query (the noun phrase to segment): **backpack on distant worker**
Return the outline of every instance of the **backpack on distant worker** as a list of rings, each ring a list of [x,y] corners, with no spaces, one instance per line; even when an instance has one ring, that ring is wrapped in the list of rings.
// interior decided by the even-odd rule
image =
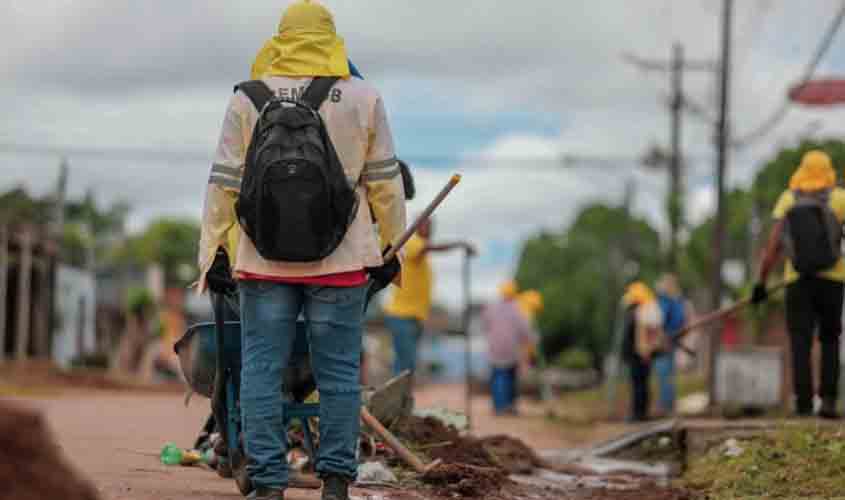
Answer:
[[[829,205],[831,190],[808,192],[795,190],[793,194],[795,198],[794,205],[785,213],[784,240],[786,251],[796,271],[803,275],[813,275],[835,266],[842,254],[841,243],[843,236],[842,222],[839,221]]]
[[[258,80],[241,83],[234,89],[244,91],[260,114],[247,152],[241,191],[235,207],[240,224],[260,255],[267,260],[286,262],[314,262],[326,258],[340,245],[357,213],[359,200],[353,184],[347,178],[319,111],[338,78],[321,77],[315,79],[299,99],[277,97],[266,84]]]

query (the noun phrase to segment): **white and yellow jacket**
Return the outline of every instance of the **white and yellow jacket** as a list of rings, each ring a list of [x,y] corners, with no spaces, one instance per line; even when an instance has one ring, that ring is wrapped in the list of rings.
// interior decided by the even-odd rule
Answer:
[[[240,188],[246,153],[259,114],[247,96],[239,91],[233,95],[227,109],[207,188],[198,261],[201,274],[199,291],[205,290],[205,275],[212,263],[217,249],[222,246],[227,250],[235,273],[282,277],[309,277],[354,271],[382,265],[381,250],[395,240],[405,228],[406,218],[404,191],[392,136],[381,97],[374,87],[361,79],[349,78],[338,82],[320,110],[333,143],[348,178],[356,183],[359,196],[368,202],[360,204],[358,213],[344,240],[334,253],[322,261],[311,263],[282,263],[263,259],[237,223],[234,207]],[[290,97],[303,92],[312,79],[273,76],[263,80],[280,95]]]

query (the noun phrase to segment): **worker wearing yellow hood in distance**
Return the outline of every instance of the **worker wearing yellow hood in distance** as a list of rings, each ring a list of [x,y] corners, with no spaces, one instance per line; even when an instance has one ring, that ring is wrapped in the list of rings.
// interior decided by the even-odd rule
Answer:
[[[357,473],[356,448],[360,433],[360,366],[363,330],[363,313],[369,275],[384,273],[382,251],[400,236],[406,225],[404,189],[387,114],[381,95],[370,82],[351,77],[343,40],[337,35],[332,14],[316,1],[294,1],[284,14],[276,34],[262,47],[253,65],[254,81],[239,84],[230,100],[208,180],[199,255],[201,291],[207,286],[206,276],[221,248],[227,249],[240,295],[243,352],[240,401],[247,469],[259,500],[281,500],[288,483],[286,430],[282,428],[283,396],[280,386],[288,361],[300,314],[305,317],[313,369],[320,388],[320,448],[314,467],[323,480],[323,499],[347,500],[349,485]],[[345,176],[361,201],[338,247],[322,261],[290,262],[263,258],[238,223],[234,208],[245,173],[264,164],[247,164],[247,154],[263,100],[257,91],[293,100],[301,99],[316,77],[334,77],[325,99],[316,106]],[[295,228],[279,226],[279,239],[300,237]],[[304,211],[293,196],[281,210]],[[286,144],[271,144],[284,154],[297,155]],[[230,236],[234,230],[240,236],[235,243]]]
[[[768,237],[752,299],[755,305],[768,300],[766,282],[771,271],[783,255],[787,256],[785,267],[787,327],[791,341],[796,414],[803,416],[812,415],[814,387],[810,356],[816,330],[822,344],[822,369],[820,395],[823,403],[819,415],[828,418],[840,418],[836,407],[839,390],[841,318],[845,285],[845,261],[841,255],[842,225],[845,220],[845,190],[836,186],[836,173],[829,155],[821,150],[808,151],[790,180],[788,189],[782,193],[773,210],[774,225]]]
[[[481,325],[487,341],[487,356],[491,369],[490,380],[492,401],[496,415],[512,415],[518,413],[519,385],[519,368],[523,358],[523,353],[529,346],[533,346],[539,341],[539,337],[528,319],[520,310],[518,300],[518,286],[512,281],[508,281],[499,286],[500,299],[489,303],[481,312]]]
[[[662,315],[655,293],[644,282],[635,282],[628,286],[622,300],[625,310],[623,346],[622,357],[629,364],[632,395],[632,408],[629,417],[630,421],[643,421],[647,419],[650,405],[650,394],[649,381],[653,356],[664,347],[664,336],[662,328]]]

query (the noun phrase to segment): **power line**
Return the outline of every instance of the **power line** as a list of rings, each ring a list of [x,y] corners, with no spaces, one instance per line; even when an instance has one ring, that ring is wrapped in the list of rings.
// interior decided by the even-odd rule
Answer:
[[[813,76],[820,62],[830,48],[835,37],[845,17],[845,1],[843,1],[836,16],[831,23],[820,42],[810,62],[804,72],[799,84],[807,83]],[[750,133],[739,139],[733,142],[732,147],[737,148],[747,146],[755,142],[770,133],[786,116],[792,105],[792,103],[787,97],[775,112],[764,122]]]

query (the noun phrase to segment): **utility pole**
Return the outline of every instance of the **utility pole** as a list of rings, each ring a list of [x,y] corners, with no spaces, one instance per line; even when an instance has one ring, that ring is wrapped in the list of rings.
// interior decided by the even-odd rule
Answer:
[[[683,96],[683,64],[684,54],[682,45],[676,42],[673,46],[671,69],[672,88],[671,107],[672,114],[671,127],[670,185],[670,191],[668,197],[668,210],[670,226],[670,245],[668,259],[668,267],[673,272],[677,272],[678,260],[678,237],[684,213],[683,209],[685,200],[683,194],[681,167],[682,163],[681,152]]]
[[[59,174],[53,199],[53,215],[51,223],[51,227],[50,236],[60,241],[64,230],[65,208],[67,192],[68,176],[69,165],[66,159],[62,157],[59,167]]]
[[[707,61],[685,61],[683,46],[678,42],[674,42],[671,57],[668,63],[662,61],[648,60],[629,54],[625,54],[625,60],[645,71],[654,71],[669,72],[670,78],[671,94],[669,98],[669,106],[671,113],[671,123],[670,138],[671,150],[668,157],[655,151],[656,156],[651,161],[667,164],[669,175],[669,190],[666,200],[670,229],[669,249],[667,257],[667,266],[670,271],[677,272],[679,248],[679,233],[683,223],[685,202],[683,176],[682,131],[682,114],[686,106],[683,89],[684,71],[713,71],[714,65]]]
[[[716,132],[717,152],[716,177],[717,208],[712,240],[712,260],[711,305],[713,310],[717,310],[721,305],[723,281],[722,277],[723,247],[725,231],[725,179],[730,143],[729,115],[730,111],[730,82],[732,34],[733,0],[723,0],[720,70],[720,90],[719,115]],[[716,389],[716,363],[721,343],[721,325],[716,325],[716,330],[709,335],[710,343],[709,368],[709,388],[711,405],[715,403]]]

